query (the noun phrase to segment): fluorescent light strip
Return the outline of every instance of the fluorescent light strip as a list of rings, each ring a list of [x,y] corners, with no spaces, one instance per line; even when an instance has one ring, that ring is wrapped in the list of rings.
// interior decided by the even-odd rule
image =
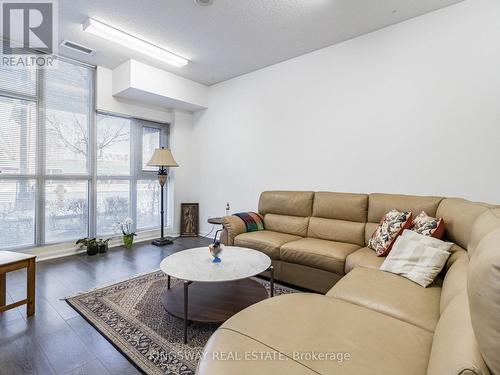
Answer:
[[[189,60],[185,59],[157,46],[103,23],[90,18],[88,18],[83,25],[83,30],[92,34],[103,38],[107,40],[138,52],[177,67],[182,67],[188,64]]]

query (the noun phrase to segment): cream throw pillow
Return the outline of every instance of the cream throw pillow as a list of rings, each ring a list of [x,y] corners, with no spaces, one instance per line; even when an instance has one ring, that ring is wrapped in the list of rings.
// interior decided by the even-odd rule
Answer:
[[[426,287],[430,285],[444,267],[451,253],[448,251],[454,244],[446,242],[408,230],[405,230],[402,235],[396,241],[391,251],[380,268],[380,270],[400,275],[415,282],[421,286]]]

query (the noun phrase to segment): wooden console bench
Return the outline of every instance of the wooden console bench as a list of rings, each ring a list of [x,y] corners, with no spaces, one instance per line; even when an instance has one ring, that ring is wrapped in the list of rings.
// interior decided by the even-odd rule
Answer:
[[[36,256],[13,252],[5,251],[0,251],[0,313],[17,307],[26,304],[27,306],[27,315],[30,316],[35,313],[35,289],[36,267],[35,262]],[[6,305],[6,273],[21,269],[23,268],[27,268],[27,298],[23,300]]]

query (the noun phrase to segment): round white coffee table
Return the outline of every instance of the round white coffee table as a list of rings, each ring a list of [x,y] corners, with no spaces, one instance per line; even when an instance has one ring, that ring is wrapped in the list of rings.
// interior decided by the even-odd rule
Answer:
[[[171,315],[184,319],[184,343],[187,343],[187,328],[189,321],[212,323],[218,323],[223,322],[236,313],[251,305],[269,297],[264,285],[250,278],[265,271],[270,270],[271,298],[274,294],[274,270],[269,257],[263,253],[252,249],[229,246],[225,246],[220,256],[221,263],[212,263],[213,259],[207,246],[180,251],[169,256],[161,262],[160,268],[168,277],[168,286],[162,297],[162,302],[165,308]],[[182,286],[170,288],[170,277],[174,277],[183,281]]]

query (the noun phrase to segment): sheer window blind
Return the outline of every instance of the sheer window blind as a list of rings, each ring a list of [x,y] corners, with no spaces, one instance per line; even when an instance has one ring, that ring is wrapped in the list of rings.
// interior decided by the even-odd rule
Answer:
[[[96,206],[97,224],[96,230],[98,235],[107,235],[112,233],[112,225],[130,215],[134,222],[134,228],[138,230],[158,228],[160,221],[160,202],[159,185],[157,179],[157,169],[146,166],[155,149],[161,146],[166,146],[167,140],[167,129],[165,125],[138,119],[122,117],[103,113],[98,113],[97,119],[97,202]]]
[[[89,208],[90,204],[89,189],[92,177],[90,169],[90,131],[93,121],[93,86],[94,68],[59,59],[57,69],[25,69],[0,67],[0,229],[0,248],[22,247],[54,243],[87,236],[89,232]]]
[[[34,68],[29,68],[25,69],[19,68],[7,67],[0,64],[0,90],[33,97],[37,95],[37,70]],[[1,49],[1,42],[0,47]]]
[[[0,95],[0,170],[1,174],[20,175],[35,175],[37,158],[36,156],[37,124],[37,103],[36,99],[31,100],[19,99]]]
[[[111,235],[113,224],[129,216],[134,220],[133,231],[160,228],[160,199],[157,169],[147,166],[147,162],[156,148],[168,145],[168,125],[96,112],[94,106],[94,68],[60,58],[55,69],[16,69],[0,67],[0,249],[27,247],[73,241],[79,238]]]

